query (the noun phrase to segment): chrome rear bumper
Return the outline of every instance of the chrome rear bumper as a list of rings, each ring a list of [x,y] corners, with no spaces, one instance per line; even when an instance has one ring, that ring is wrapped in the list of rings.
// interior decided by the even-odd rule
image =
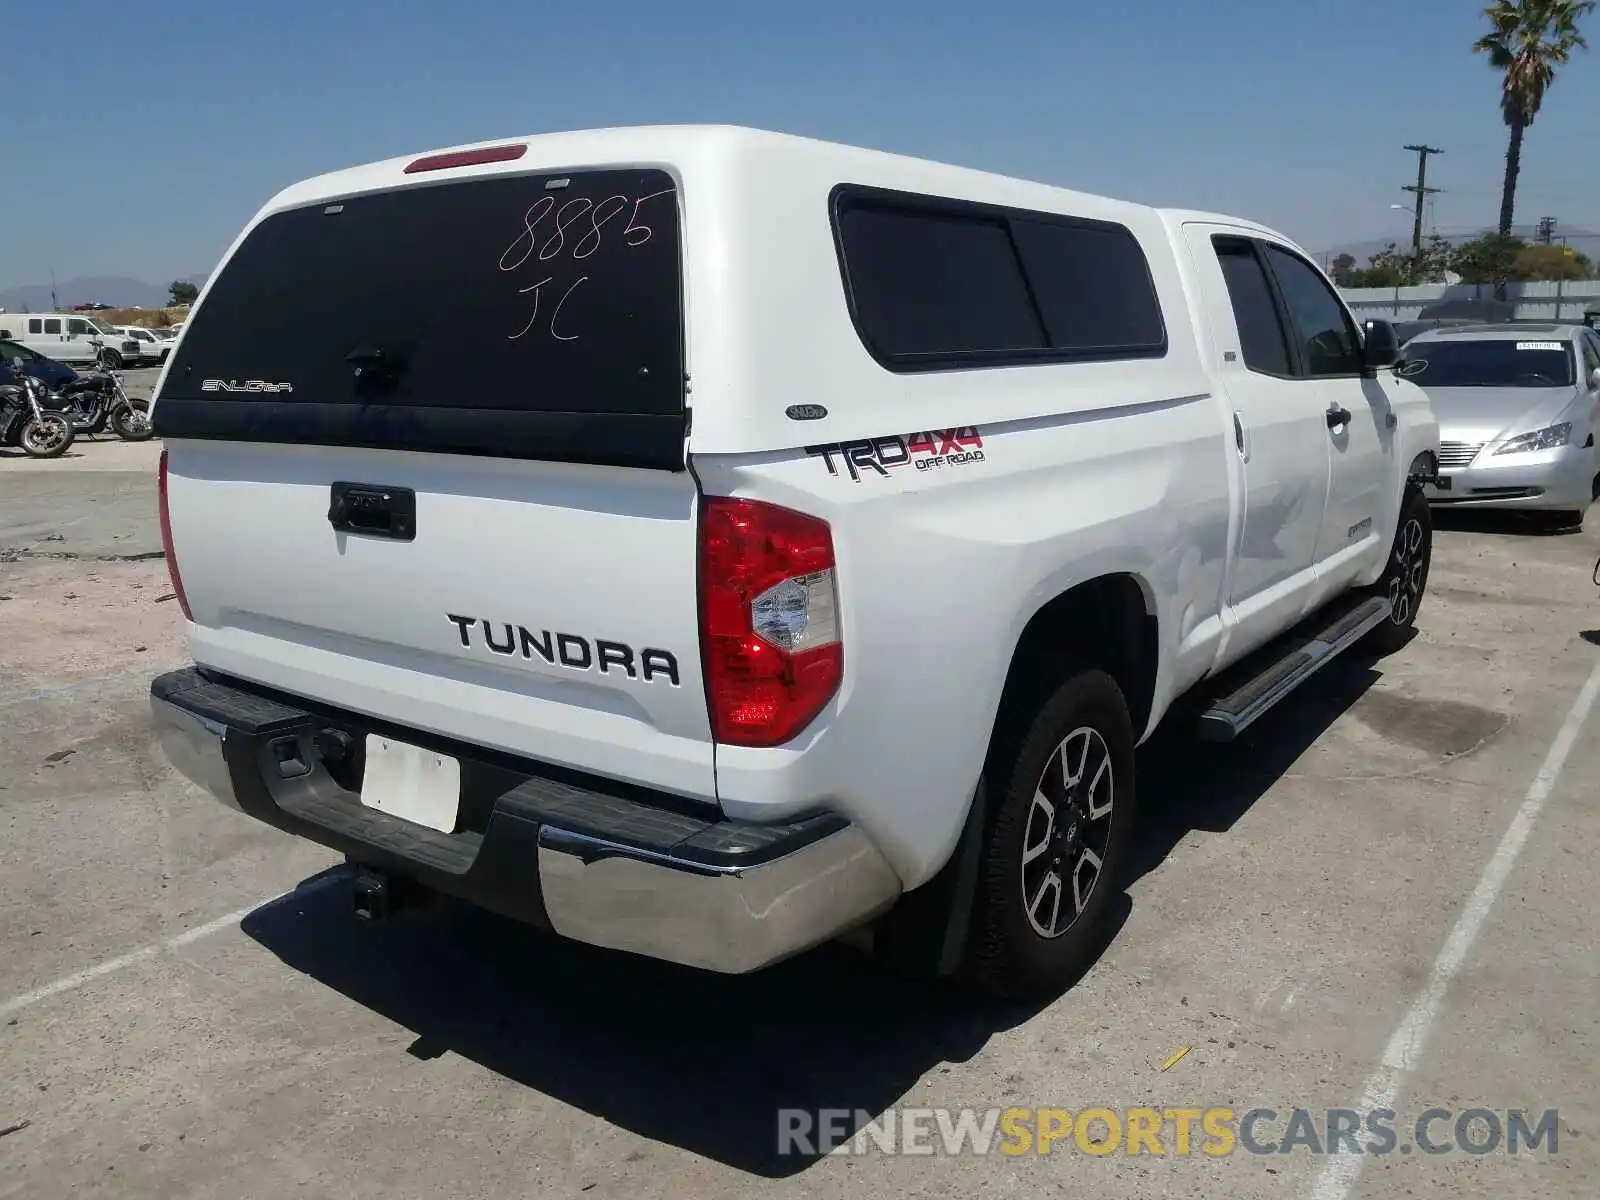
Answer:
[[[359,735],[360,718],[310,709],[187,670],[160,677],[152,683],[152,719],[161,746],[174,768],[229,807],[347,854],[355,860],[590,944],[725,973],[750,972],[826,941],[885,912],[901,894],[898,876],[860,828],[826,813],[782,825],[758,825],[699,817],[598,788],[593,791],[531,773],[522,783],[483,803],[488,815],[474,828],[444,834],[374,810],[335,780],[315,751],[317,732],[332,727]],[[282,762],[281,746],[304,756],[305,773],[287,779],[266,766]],[[470,760],[472,748],[453,746],[448,750]]]

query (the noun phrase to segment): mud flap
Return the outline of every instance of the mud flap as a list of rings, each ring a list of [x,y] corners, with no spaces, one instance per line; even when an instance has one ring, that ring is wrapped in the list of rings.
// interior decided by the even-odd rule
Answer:
[[[947,862],[933,878],[903,897],[880,922],[874,936],[873,955],[888,968],[917,977],[949,977],[959,969],[966,943],[983,848],[987,811],[984,781],[978,782],[959,841]]]

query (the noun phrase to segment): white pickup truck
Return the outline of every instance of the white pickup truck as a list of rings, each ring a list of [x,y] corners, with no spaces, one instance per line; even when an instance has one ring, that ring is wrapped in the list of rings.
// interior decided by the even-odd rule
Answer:
[[[117,331],[122,337],[133,341],[137,348],[130,357],[139,365],[163,362],[171,350],[171,343],[158,335],[157,331],[138,326],[116,326]]]
[[[111,370],[120,370],[128,360],[138,359],[140,343],[95,317],[76,313],[42,313],[38,314],[0,314],[0,338],[15,341],[45,356],[75,367],[97,364]]]
[[[1288,239],[1249,220],[1147,207],[924,161],[740,128],[663,127],[546,135],[375,163],[298,183],[268,201],[227,252],[157,384],[161,528],[195,666],[152,681],[152,717],[172,763],[249,816],[343,852],[352,863],[357,912],[380,916],[416,892],[446,892],[578,940],[719,971],[745,972],[846,934],[897,965],[1009,995],[1050,994],[1093,961],[1138,816],[1133,751],[1187,692],[1209,736],[1231,738],[1339,652],[1388,653],[1409,636],[1426,581],[1432,535],[1420,485],[1436,477],[1437,425],[1422,390],[1396,376],[1393,328],[1357,325],[1324,274]]]

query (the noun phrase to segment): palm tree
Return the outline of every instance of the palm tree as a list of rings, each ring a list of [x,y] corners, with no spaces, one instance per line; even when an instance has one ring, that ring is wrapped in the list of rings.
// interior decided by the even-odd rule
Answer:
[[[1532,124],[1555,77],[1556,68],[1565,65],[1574,50],[1587,48],[1586,40],[1577,28],[1578,19],[1594,10],[1597,0],[1499,0],[1484,10],[1492,31],[1476,41],[1473,52],[1488,54],[1490,66],[1503,74],[1501,106],[1504,121],[1510,130],[1498,228],[1501,239],[1510,237],[1514,216],[1515,195],[1525,131]]]

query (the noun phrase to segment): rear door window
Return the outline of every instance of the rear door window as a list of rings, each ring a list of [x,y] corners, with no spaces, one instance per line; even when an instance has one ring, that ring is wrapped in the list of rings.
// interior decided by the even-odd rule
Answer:
[[[1225,281],[1246,367],[1255,372],[1284,377],[1290,376],[1292,369],[1283,321],[1264,268],[1251,241],[1244,239],[1217,237],[1213,241]]]
[[[683,469],[685,412],[678,199],[673,178],[660,170],[618,170],[478,179],[363,195],[274,214],[255,226],[224,266],[173,355],[153,418],[159,435],[361,446]]]

